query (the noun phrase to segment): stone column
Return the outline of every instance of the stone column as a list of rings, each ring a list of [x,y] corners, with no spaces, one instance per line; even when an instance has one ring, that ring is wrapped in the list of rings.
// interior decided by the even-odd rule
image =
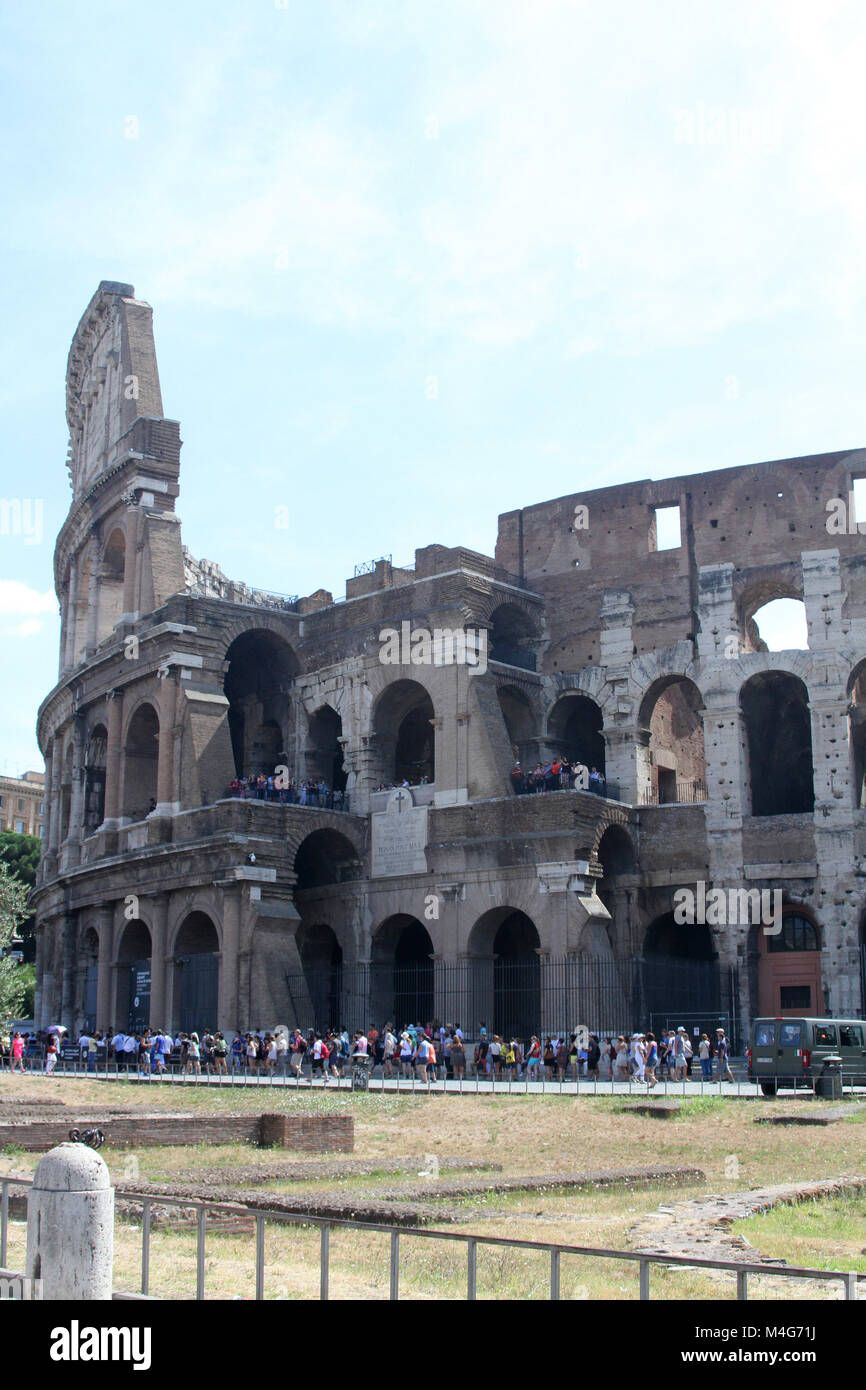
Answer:
[[[174,784],[174,729],[177,686],[175,680],[167,675],[161,682],[158,705],[159,709],[159,731],[156,808],[152,815],[172,815],[177,808],[173,800]]]
[[[76,559],[70,562],[65,617],[65,646],[63,664],[65,670],[70,669],[75,663],[76,622],[78,593],[77,566]]]
[[[123,715],[123,690],[115,690],[109,693],[106,759],[106,779],[104,825],[113,827],[120,815],[121,803],[121,775],[122,753],[121,739]]]
[[[62,1023],[74,1034],[75,1022],[75,947],[77,931],[77,919],[74,913],[61,920],[60,939],[61,990],[60,995],[60,1017],[57,1021]]]
[[[112,903],[100,907],[98,915],[99,921],[98,931],[99,939],[96,1024],[98,1030],[113,1030],[115,1023],[112,1013],[113,1001],[114,917],[115,911]]]
[[[169,893],[160,893],[151,898],[151,973],[150,1026],[164,1028],[170,1026],[166,1016],[167,972],[169,968],[166,958],[167,950],[167,926],[170,897]]]
[[[127,508],[126,536],[122,623],[132,623],[138,620],[138,578],[139,558],[138,551],[139,529],[139,508],[134,504]]]
[[[100,567],[96,560],[97,546],[93,542],[90,553],[90,567],[88,597],[88,609],[86,621],[86,631],[85,654],[91,654],[97,648],[99,637],[99,593]]]
[[[85,785],[85,758],[83,720],[82,716],[75,716],[73,723],[73,758],[69,832],[67,836],[67,866],[75,865],[79,862],[84,816]]]
[[[50,1150],[38,1163],[28,1201],[26,1277],[41,1279],[43,1300],[62,1301],[111,1301],[112,1293],[114,1218],[114,1193],[107,1166],[99,1155],[83,1144],[66,1142]]]
[[[238,996],[239,976],[239,956],[242,909],[242,890],[238,888],[224,888],[223,895],[222,942],[220,960],[218,1007],[218,1028],[226,1034],[238,1028],[241,1010]]]

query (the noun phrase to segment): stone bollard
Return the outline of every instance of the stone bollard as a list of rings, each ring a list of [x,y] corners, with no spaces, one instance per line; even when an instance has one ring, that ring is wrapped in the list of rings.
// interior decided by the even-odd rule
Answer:
[[[50,1150],[38,1163],[28,1201],[26,1276],[43,1280],[43,1300],[110,1300],[112,1296],[114,1213],[114,1193],[105,1161],[94,1151],[80,1143],[65,1142]]]

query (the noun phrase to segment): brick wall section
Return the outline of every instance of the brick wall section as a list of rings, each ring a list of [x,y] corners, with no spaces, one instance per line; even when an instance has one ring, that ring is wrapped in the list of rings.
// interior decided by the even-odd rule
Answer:
[[[37,1120],[0,1125],[0,1148],[10,1145],[32,1152],[41,1152],[69,1139],[69,1129],[101,1128],[105,1135],[107,1148],[128,1148],[204,1144],[218,1145],[242,1142],[282,1147],[312,1153],[335,1152],[349,1153],[354,1151],[354,1119],[350,1116],[265,1115],[207,1117],[195,1115],[100,1117],[76,1117],[72,1113],[61,1122]]]

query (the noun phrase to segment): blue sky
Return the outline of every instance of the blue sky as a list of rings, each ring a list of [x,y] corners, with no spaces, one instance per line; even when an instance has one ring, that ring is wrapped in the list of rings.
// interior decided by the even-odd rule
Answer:
[[[35,711],[56,675],[58,630],[52,588],[52,543],[69,505],[63,375],[71,333],[100,279],[128,280],[153,307],[164,407],[183,427],[180,513],[185,543],[233,576],[286,594],[326,587],[339,596],[356,563],[384,554],[408,562],[417,546],[437,541],[492,551],[499,512],[587,487],[861,446],[866,197],[862,148],[866,11],[857,3],[567,3],[556,0],[345,0],[187,0],[135,6],[49,3],[7,8],[0,25],[2,217],[4,495],[43,501],[43,537],[0,535],[0,629],[4,649],[0,769],[36,767]],[[275,507],[289,506],[290,529],[274,530]]]

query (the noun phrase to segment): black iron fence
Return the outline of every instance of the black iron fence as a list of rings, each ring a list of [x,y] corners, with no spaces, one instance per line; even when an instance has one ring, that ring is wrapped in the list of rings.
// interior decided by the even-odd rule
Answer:
[[[659,1028],[661,1019],[670,1019],[669,1026],[687,1026],[691,1038],[696,1028],[713,1036],[717,1026],[725,1027],[732,1050],[740,1048],[737,970],[720,967],[716,961],[693,961],[664,957],[617,960],[535,956],[525,959],[481,958],[452,962],[425,960],[400,965],[390,962],[342,965],[285,975],[290,1026],[321,1031],[331,1028],[365,1029],[388,1022],[400,1029],[410,1023],[440,1022],[461,1027],[469,1038],[477,1037],[480,1025],[485,1023],[489,1033],[522,1040],[573,1031],[582,1026],[602,1036]]]

